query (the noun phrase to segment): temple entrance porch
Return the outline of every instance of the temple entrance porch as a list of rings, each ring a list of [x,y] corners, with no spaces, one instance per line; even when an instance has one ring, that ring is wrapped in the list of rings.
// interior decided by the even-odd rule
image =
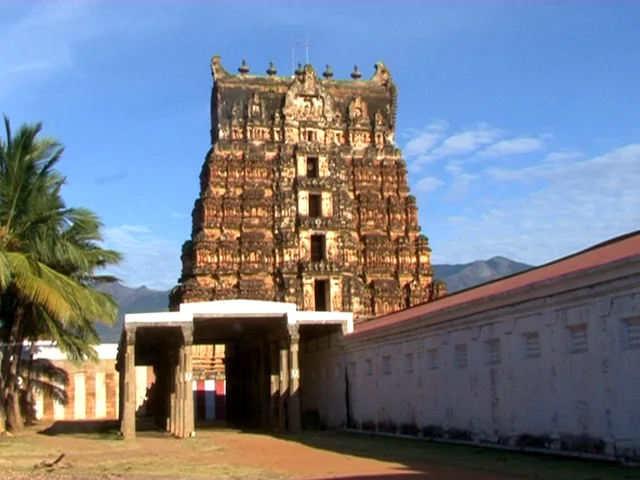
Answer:
[[[224,376],[226,383],[226,419],[229,424],[244,428],[258,428],[297,432],[301,430],[301,395],[300,343],[333,332],[347,332],[353,329],[352,314],[344,312],[317,312],[297,311],[295,304],[245,300],[222,301],[182,304],[178,312],[170,312],[126,315],[117,362],[120,375],[120,414],[121,432],[125,438],[135,438],[137,409],[135,365],[153,365],[156,382],[150,387],[147,402],[156,426],[180,438],[192,436],[195,431],[195,415],[193,385],[193,352],[197,345],[224,345]]]

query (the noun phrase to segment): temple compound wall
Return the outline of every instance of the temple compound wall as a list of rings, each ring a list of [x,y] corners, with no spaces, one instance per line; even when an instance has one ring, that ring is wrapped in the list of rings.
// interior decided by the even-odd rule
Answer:
[[[34,396],[35,419],[44,421],[117,419],[119,407],[119,377],[116,367],[118,344],[101,344],[96,347],[97,361],[73,362],[51,342],[37,342],[34,359],[47,360],[66,372],[68,379],[66,387],[61,384],[56,386],[67,392],[68,402],[64,404],[36,389]],[[144,412],[148,389],[155,380],[153,369],[145,366],[138,366],[135,371],[136,379],[136,403],[138,411]]]
[[[471,289],[428,304],[386,316],[358,326],[352,335],[319,338],[302,344],[302,410],[305,418],[333,427],[349,427],[362,430],[585,453],[640,459],[640,335],[640,233],[527,272]]]

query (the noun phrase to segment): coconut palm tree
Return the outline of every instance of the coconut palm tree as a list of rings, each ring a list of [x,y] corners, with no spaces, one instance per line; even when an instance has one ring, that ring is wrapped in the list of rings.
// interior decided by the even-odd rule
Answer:
[[[100,221],[90,210],[67,208],[60,193],[66,179],[55,170],[64,148],[53,139],[38,137],[42,124],[24,125],[14,135],[5,116],[5,139],[0,142],[0,315],[7,345],[0,370],[0,408],[4,408],[7,429],[18,431],[21,427],[19,375],[25,340],[51,339],[74,358],[96,357],[91,345],[98,342],[93,323],[99,320],[112,324],[117,318],[117,306],[111,297],[94,289],[96,282],[116,280],[111,277],[96,276],[96,271],[119,262],[121,258],[119,253],[101,248]]]

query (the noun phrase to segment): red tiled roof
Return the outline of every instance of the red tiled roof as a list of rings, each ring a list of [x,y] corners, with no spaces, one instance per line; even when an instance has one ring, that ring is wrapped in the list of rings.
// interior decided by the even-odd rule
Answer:
[[[411,320],[421,316],[449,308],[516,290],[528,286],[556,278],[601,266],[635,256],[640,255],[640,230],[617,237],[579,252],[532,269],[449,295],[437,300],[425,303],[393,313],[378,317],[366,322],[356,325],[353,335],[370,331]]]

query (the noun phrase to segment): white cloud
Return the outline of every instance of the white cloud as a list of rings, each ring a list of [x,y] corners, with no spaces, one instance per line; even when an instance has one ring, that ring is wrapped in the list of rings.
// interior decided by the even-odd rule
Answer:
[[[406,144],[404,153],[410,161],[410,170],[419,171],[423,165],[439,159],[470,154],[482,147],[492,143],[502,135],[502,131],[486,123],[481,123],[472,128],[456,133],[445,138],[443,125],[441,121],[437,124],[431,125],[424,132],[416,132],[411,140]]]
[[[502,135],[502,131],[486,123],[482,123],[473,129],[467,130],[449,137],[437,148],[430,153],[433,158],[440,158],[448,156],[456,156],[473,152],[483,145],[490,144]]]
[[[427,193],[431,192],[435,190],[444,184],[443,181],[435,177],[425,177],[418,181],[416,185],[416,190],[423,193]]]
[[[578,159],[583,157],[583,154],[581,152],[569,150],[565,150],[557,152],[549,152],[544,159],[545,162],[558,162]]]
[[[484,158],[494,158],[515,155],[530,153],[538,151],[543,149],[544,145],[542,140],[538,138],[528,137],[522,137],[520,138],[508,139],[502,140],[479,152],[477,156]]]
[[[121,252],[124,256],[124,260],[120,266],[109,271],[116,275],[128,285],[137,287],[143,285],[155,289],[168,289],[176,285],[181,269],[181,247],[178,243],[162,238],[147,227],[138,225],[124,225],[117,227],[105,228],[104,232],[105,240],[105,246]]]
[[[451,174],[452,180],[446,195],[446,199],[449,201],[461,200],[466,194],[470,185],[479,177],[479,175],[470,173],[465,171],[462,166],[462,162],[458,161],[451,161],[445,166],[445,170]]]
[[[0,65],[0,95],[4,95],[19,87],[24,88],[25,82],[37,79],[45,79],[62,71],[76,67],[77,48],[85,42],[109,34],[142,34],[150,27],[158,27],[168,18],[169,12],[157,8],[140,16],[131,10],[134,6],[128,7],[126,14],[120,13],[105,2],[72,0],[51,2],[33,2],[24,17],[13,23],[4,18],[0,25],[0,50],[2,54]]]
[[[463,216],[451,216],[446,218],[446,223],[452,226],[458,226],[462,225],[468,221],[468,218]]]
[[[570,162],[544,162],[519,169],[491,169],[489,178],[507,184],[515,182],[508,198],[500,200],[499,207],[484,212],[480,211],[461,228],[452,228],[446,241],[434,246],[434,257],[437,262],[463,262],[500,255],[533,264],[541,264],[583,249],[612,237],[638,229],[640,222],[640,144],[631,144],[592,158]],[[494,182],[489,182],[484,195],[491,196],[496,186]],[[529,179],[537,180],[529,187],[521,182]]]
[[[410,160],[412,169],[416,169],[416,166],[420,165],[429,161],[428,153],[439,144],[444,137],[448,126],[446,122],[438,120],[433,122],[423,130],[414,130],[407,132],[410,139],[405,145],[403,152],[406,158]]]

